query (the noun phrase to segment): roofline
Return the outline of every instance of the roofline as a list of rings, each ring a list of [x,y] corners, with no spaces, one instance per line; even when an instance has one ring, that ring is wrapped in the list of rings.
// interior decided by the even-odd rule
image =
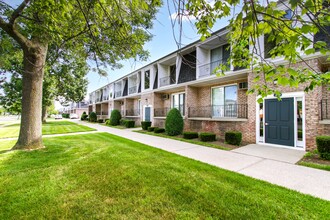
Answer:
[[[181,51],[198,43],[199,42],[201,42],[201,40],[199,39],[187,45],[180,49],[178,49],[168,54],[163,56],[160,58],[145,65],[117,79],[95,90],[89,93],[90,94],[99,90],[111,84],[116,82],[117,81],[121,80],[126,77],[127,77],[132,74],[132,73],[137,72],[153,64],[158,62],[163,59],[169,56],[171,56]],[[227,29],[228,26],[226,26],[212,33],[210,37],[211,37]]]

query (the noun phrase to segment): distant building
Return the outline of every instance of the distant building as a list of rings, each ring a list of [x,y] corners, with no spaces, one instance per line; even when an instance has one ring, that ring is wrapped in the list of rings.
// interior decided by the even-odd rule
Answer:
[[[88,115],[88,101],[84,101],[86,100],[79,102],[72,102],[67,106],[59,109],[59,113],[61,114],[65,113],[70,114],[77,114],[79,118],[80,118],[83,112],[86,112]]]

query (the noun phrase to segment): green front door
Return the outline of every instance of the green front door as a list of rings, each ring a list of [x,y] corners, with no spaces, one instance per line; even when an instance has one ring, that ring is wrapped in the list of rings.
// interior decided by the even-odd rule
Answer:
[[[265,142],[268,143],[289,146],[294,146],[294,98],[282,98],[281,102],[276,99],[266,99],[265,102]]]

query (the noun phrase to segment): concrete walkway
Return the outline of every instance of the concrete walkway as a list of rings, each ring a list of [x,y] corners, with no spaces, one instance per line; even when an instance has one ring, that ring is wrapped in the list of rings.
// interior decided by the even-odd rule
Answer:
[[[286,161],[282,161],[277,158],[284,158],[289,151],[284,148],[284,154],[280,156],[280,149],[276,149],[276,158],[273,154],[266,157],[266,151],[262,155],[258,155],[254,149],[254,155],[249,154],[247,148],[230,151],[226,151],[217,149],[188,143],[166,138],[159,137],[133,132],[129,130],[125,130],[113,128],[101,125],[77,121],[77,123],[85,125],[103,132],[107,132],[119,136],[148,145],[157,148],[193,159],[232,171],[272,183],[281,186],[330,201],[330,172],[306,167],[293,164],[297,159],[298,156],[291,152]],[[268,153],[274,152],[267,148]],[[297,154],[303,155],[303,152],[298,152]],[[250,148],[255,149],[255,146],[250,146]]]

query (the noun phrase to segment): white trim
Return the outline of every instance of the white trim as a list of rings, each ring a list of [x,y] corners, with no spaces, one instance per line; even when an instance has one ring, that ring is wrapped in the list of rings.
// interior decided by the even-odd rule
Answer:
[[[280,98],[294,98],[294,146],[290,147],[283,145],[270,144],[265,142],[265,123],[263,123],[263,137],[261,140],[260,135],[260,119],[259,115],[260,109],[259,103],[257,101],[260,97],[261,96],[257,96],[256,99],[256,143],[261,143],[265,145],[275,146],[278,147],[278,146],[291,149],[306,150],[306,131],[305,122],[306,118],[305,105],[305,93],[303,92],[291,92],[287,93],[283,93]],[[302,113],[303,117],[302,124],[303,135],[302,139],[304,139],[299,143],[302,143],[302,146],[297,146],[298,142],[297,131],[297,118],[296,120],[297,114],[296,115],[297,109],[297,98],[301,98],[302,104]],[[263,122],[265,122],[265,99],[277,99],[273,95],[269,95],[263,99]]]
[[[152,109],[153,111],[152,105],[143,105],[143,115],[142,120],[145,121],[145,109],[146,107],[150,107],[150,121],[153,122],[153,113]]]

